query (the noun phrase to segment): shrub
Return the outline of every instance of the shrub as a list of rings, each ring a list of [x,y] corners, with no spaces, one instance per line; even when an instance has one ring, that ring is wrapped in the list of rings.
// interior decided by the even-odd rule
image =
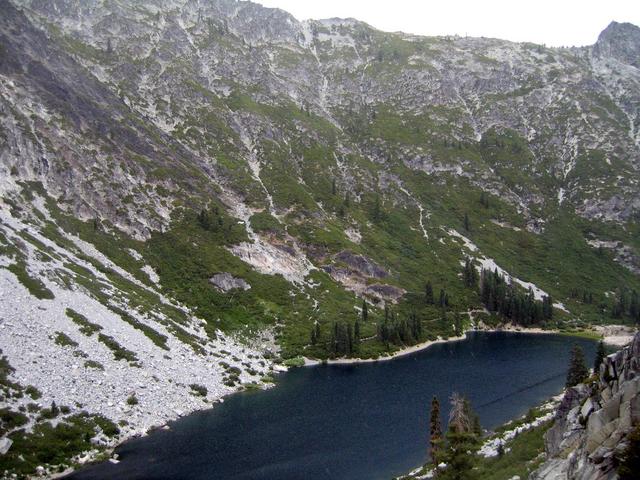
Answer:
[[[195,384],[190,384],[190,388],[192,389],[194,394],[198,396],[206,397],[208,393],[208,391],[206,387],[201,385]]]

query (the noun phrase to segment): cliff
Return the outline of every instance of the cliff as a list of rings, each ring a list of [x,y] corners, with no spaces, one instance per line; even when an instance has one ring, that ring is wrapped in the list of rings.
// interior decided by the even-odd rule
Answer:
[[[632,428],[640,422],[640,333],[637,333],[632,343],[628,346],[606,358],[600,368],[598,380],[576,386],[567,390],[556,414],[555,423],[545,436],[547,460],[530,478],[534,480],[551,479],[574,479],[589,480],[612,479],[616,478],[617,458],[626,446],[626,438]]]

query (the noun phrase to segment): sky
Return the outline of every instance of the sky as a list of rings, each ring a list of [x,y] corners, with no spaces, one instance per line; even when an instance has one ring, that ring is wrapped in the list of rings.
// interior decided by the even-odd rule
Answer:
[[[640,26],[640,0],[519,0],[370,0],[253,0],[268,7],[276,7],[286,10],[299,20],[338,17],[352,17],[366,22],[376,28],[386,31],[399,31],[423,35],[449,35],[494,37],[514,41],[524,41],[555,46],[580,46],[594,44],[599,34],[611,21],[628,22]]]

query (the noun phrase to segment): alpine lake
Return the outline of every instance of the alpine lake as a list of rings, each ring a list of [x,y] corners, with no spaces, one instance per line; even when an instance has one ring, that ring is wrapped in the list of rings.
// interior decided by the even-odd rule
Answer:
[[[589,366],[595,355],[596,341],[562,335],[503,332],[472,332],[463,340],[433,345],[424,350],[388,361],[352,364],[334,364],[297,368],[277,375],[277,387],[264,391],[250,391],[233,394],[211,409],[195,413],[170,423],[170,429],[160,429],[145,437],[129,440],[116,449],[120,463],[106,462],[86,467],[65,478],[74,480],[113,479],[293,480],[310,479],[388,480],[409,471],[425,462],[428,452],[428,422],[430,401],[435,394],[441,402],[443,422],[448,418],[448,399],[454,391],[466,395],[480,418],[483,428],[491,429],[519,416],[562,391],[565,381],[570,351],[574,343],[582,346]]]

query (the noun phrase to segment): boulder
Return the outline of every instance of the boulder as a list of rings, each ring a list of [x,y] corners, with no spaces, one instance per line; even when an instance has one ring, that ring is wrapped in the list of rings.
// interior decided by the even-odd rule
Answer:
[[[4,438],[0,438],[0,455],[3,455],[7,453],[11,447],[13,442],[12,440],[6,437],[2,437]]]
[[[231,290],[237,289],[245,291],[252,287],[244,280],[240,278],[235,277],[227,272],[216,274],[209,279],[209,282],[215,286],[219,290],[223,292],[227,292]]]

